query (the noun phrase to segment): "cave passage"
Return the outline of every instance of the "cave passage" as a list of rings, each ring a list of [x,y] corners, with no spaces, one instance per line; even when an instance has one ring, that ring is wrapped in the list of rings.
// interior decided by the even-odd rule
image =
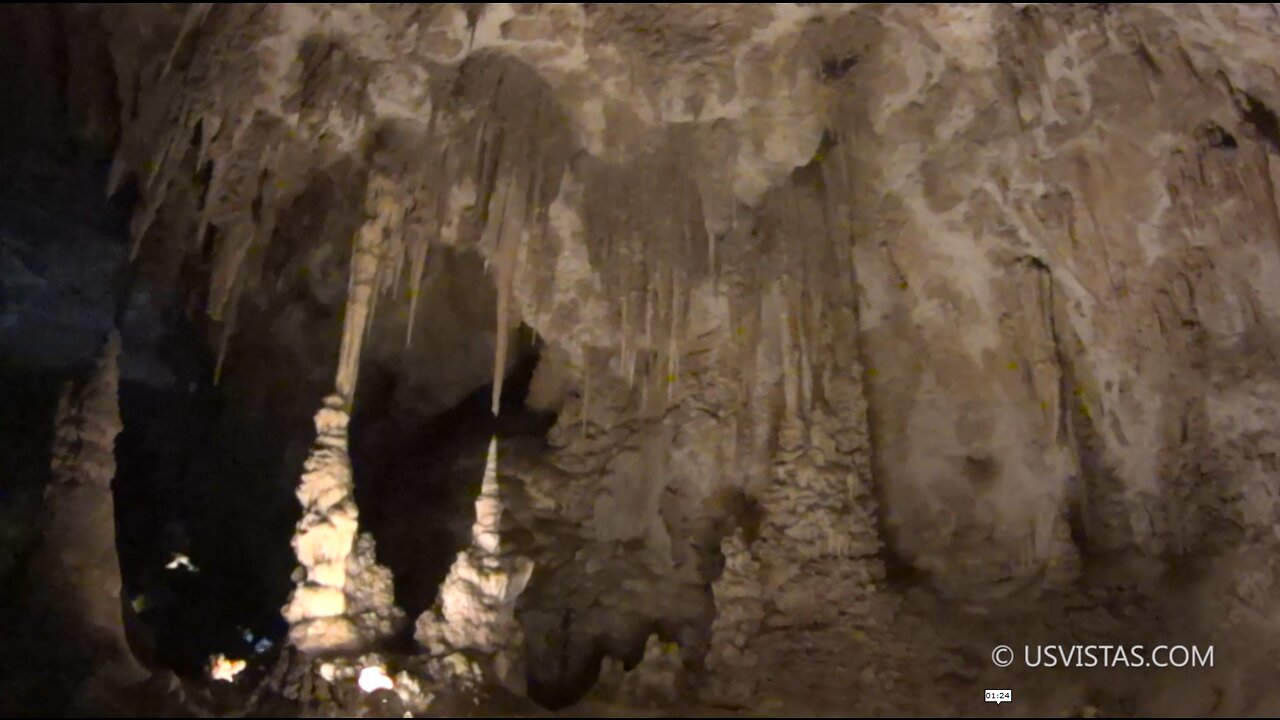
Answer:
[[[394,573],[397,604],[411,620],[430,607],[457,553],[470,543],[470,532],[490,438],[497,436],[500,450],[522,445],[527,450],[539,450],[556,418],[555,414],[533,410],[524,403],[540,354],[541,342],[528,326],[522,326],[513,345],[513,369],[504,384],[499,415],[495,418],[491,410],[491,384],[475,389],[456,405],[436,415],[423,415],[411,405],[397,404],[397,377],[376,368],[362,370],[361,387],[352,424],[352,454],[362,531],[371,531],[377,543],[378,558]]]

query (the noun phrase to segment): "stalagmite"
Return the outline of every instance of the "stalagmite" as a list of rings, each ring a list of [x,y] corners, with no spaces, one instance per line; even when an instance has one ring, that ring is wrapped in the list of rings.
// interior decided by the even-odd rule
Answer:
[[[358,518],[348,440],[348,429],[357,380],[360,352],[372,314],[373,295],[377,292],[385,246],[385,231],[400,213],[389,179],[377,175],[371,179],[366,207],[370,217],[358,234],[352,256],[346,310],[336,378],[336,394],[329,396],[315,418],[317,437],[297,493],[304,510],[292,543],[299,562],[297,586],[283,612],[290,625],[290,642],[305,653],[352,650],[392,633],[398,616],[390,589],[389,572],[374,565],[372,542],[365,542],[363,556],[357,550]]]
[[[755,694],[758,657],[750,648],[751,642],[760,631],[765,614],[760,563],[752,554],[743,532],[740,528],[732,535],[725,537],[721,545],[725,563],[723,573],[712,585],[717,611],[712,627],[711,643],[706,662],[709,677],[703,688],[702,699],[708,703],[732,706],[748,706]]]
[[[355,649],[360,643],[354,622],[347,615],[347,560],[353,549],[358,523],[348,445],[348,416],[343,398],[335,395],[326,399],[325,406],[316,415],[317,442],[305,466],[305,471],[297,495],[305,510],[292,543],[300,565],[300,581],[283,612],[290,625],[290,642],[305,653]]]
[[[676,705],[684,695],[684,664],[681,649],[677,643],[664,642],[656,635],[650,635],[646,641],[644,654],[639,664],[627,671],[623,662],[609,656],[602,660],[599,679],[591,695],[606,701],[630,707],[655,708]]]
[[[440,589],[436,604],[417,619],[415,637],[430,653],[430,668],[439,676],[451,678],[464,686],[496,682],[519,694],[524,693],[523,632],[514,615],[516,601],[532,576],[533,560],[512,554],[501,546],[500,526],[505,507],[500,492],[497,469],[497,437],[489,445],[481,491],[476,503],[476,520],[472,527],[470,547],[460,552]]]
[[[26,657],[41,674],[34,692],[64,693],[77,707],[102,701],[98,693],[146,679],[147,673],[135,658],[126,639],[121,600],[122,581],[117,550],[112,482],[116,474],[115,441],[122,428],[118,398],[120,339],[113,329],[92,374],[82,383],[69,383],[64,389],[57,411],[50,480],[46,489],[40,527],[41,541],[30,565],[26,590],[26,622],[12,626],[25,632]],[[40,658],[50,652],[62,654],[55,667],[42,668]],[[19,681],[19,675],[33,681],[27,673],[15,673],[11,680]]]

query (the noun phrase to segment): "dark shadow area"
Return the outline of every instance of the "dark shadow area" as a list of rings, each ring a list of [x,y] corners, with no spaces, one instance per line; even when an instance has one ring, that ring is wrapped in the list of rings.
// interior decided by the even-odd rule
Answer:
[[[430,606],[457,553],[469,544],[475,497],[479,494],[490,437],[499,437],[499,454],[541,443],[556,420],[553,414],[534,412],[523,404],[540,354],[530,329],[521,328],[521,339],[511,351],[519,353],[515,368],[504,383],[499,417],[491,414],[492,385],[481,386],[453,408],[435,417],[415,417],[412,408],[396,408],[393,403],[397,379],[389,373],[369,373],[362,376],[361,396],[352,423],[352,453],[362,531],[371,531],[377,542],[378,560],[391,569],[395,579],[396,601],[411,622]]]
[[[0,688],[25,692],[0,699],[0,714],[57,715],[71,699],[47,671],[76,673],[69,659],[77,650],[36,641],[43,599],[28,590],[30,563],[36,548],[50,466],[55,414],[64,383],[88,371],[106,339],[120,305],[128,223],[138,194],[131,186],[109,199],[105,192],[113,131],[103,126],[103,136],[90,137],[69,94],[71,54],[105,39],[103,35],[76,39],[67,25],[88,17],[57,5],[25,4],[0,7],[0,149],[0,408],[0,610]],[[111,73],[109,63],[87,74]]]
[[[275,475],[287,433],[272,431],[261,419],[245,418],[212,383],[212,362],[198,333],[178,329],[165,345],[167,362],[179,378],[171,387],[160,388],[134,383],[121,385],[121,408],[125,428],[117,442],[118,471],[115,486],[118,541],[126,602],[134,619],[131,640],[140,659],[155,667],[167,667],[182,675],[200,675],[209,656],[221,652],[230,657],[249,657],[259,637],[279,641],[285,630],[279,611],[289,590],[289,539],[294,519],[284,513],[293,497]]]
[[[39,507],[43,489],[48,479],[54,415],[63,378],[61,373],[21,368],[0,362],[0,404],[6,409],[0,415],[0,466],[5,469],[0,475],[0,613],[10,618],[11,603],[16,597],[19,583],[33,536],[35,515]]]
[[[554,712],[571,707],[586,698],[599,680],[602,661],[609,654],[601,643],[595,642],[576,661],[577,672],[572,672],[566,667],[558,676],[555,683],[542,681],[531,675],[528,685],[528,698],[540,706]],[[640,659],[628,658],[625,665],[628,671],[632,669],[639,663]],[[567,643],[570,636],[569,630],[562,630]],[[643,658],[643,644],[639,658]]]

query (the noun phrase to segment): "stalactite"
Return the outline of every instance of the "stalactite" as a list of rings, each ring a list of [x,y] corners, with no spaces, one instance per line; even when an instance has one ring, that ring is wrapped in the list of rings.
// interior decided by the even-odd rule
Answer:
[[[200,142],[197,147],[196,163],[195,167],[198,172],[203,170],[211,160],[209,152],[215,137],[220,130],[222,122],[220,116],[205,111],[201,116],[199,121],[200,135]]]
[[[410,345],[420,301],[427,259],[432,245],[440,241],[442,235],[450,190],[448,179],[449,157],[447,148],[441,148],[433,171],[429,172],[427,197],[416,211],[422,214],[418,218],[415,240],[411,247],[409,320],[406,332],[406,347]],[[435,138],[435,114],[433,109],[432,122],[434,128],[428,131],[428,137]]]
[[[747,308],[749,313],[742,319],[744,327],[742,342],[740,346],[742,356],[738,361],[743,369],[742,378],[742,391],[749,415],[753,414],[756,392],[758,368],[759,364],[761,315],[763,298],[750,298]]]
[[[629,316],[628,312],[629,306],[629,300],[628,293],[624,291],[620,299],[621,307],[621,316],[619,328],[619,341],[620,345],[619,356],[619,368],[621,373],[627,378],[630,386],[630,374],[628,368],[628,351],[630,347],[629,341],[630,339]]]
[[[180,144],[185,150],[187,140],[185,128],[170,129],[160,152],[154,160],[145,182],[145,193],[141,204],[131,221],[130,261],[136,259],[144,238],[154,221],[167,196],[169,181],[176,168],[177,160],[171,160]],[[157,185],[157,178],[164,178]]]
[[[224,319],[218,334],[218,344],[212,383],[216,386],[219,385],[228,351],[230,340],[234,333],[239,312],[238,305],[233,305]]]
[[[653,345],[653,327],[655,302],[653,298],[651,283],[646,283],[645,294],[645,317],[644,340],[643,346],[646,351],[650,350]]]
[[[366,212],[370,218],[359,230],[353,248],[348,288],[347,309],[344,315],[343,331],[336,380],[336,390],[349,406],[353,403],[366,327],[371,321],[371,307],[372,297],[376,291],[385,250],[385,233],[388,225],[400,208],[396,198],[394,182],[384,176],[376,175],[370,179],[366,199]]]
[[[350,561],[356,548],[358,521],[347,432],[357,384],[360,355],[386,262],[386,235],[399,229],[402,207],[391,179],[378,173],[369,179],[365,202],[367,219],[356,235],[352,252],[346,309],[335,381],[336,394],[328,397],[315,418],[317,438],[297,493],[304,512],[292,542],[300,564],[298,584],[283,612],[290,625],[290,642],[307,653],[354,649],[377,638],[369,635],[393,632],[396,615],[389,590],[356,586],[360,581],[389,586],[389,573],[372,567],[372,556],[359,562],[360,572],[353,573]],[[358,622],[351,616],[357,612],[374,620]]]
[[[681,296],[683,282],[677,280],[677,275],[673,267],[671,274],[671,301],[668,352],[667,402],[670,403],[679,377],[680,367],[680,332],[679,323],[681,311]]]
[[[427,258],[431,244],[431,238],[427,235],[413,245],[411,252],[409,290],[409,311],[405,342],[406,349],[410,346],[416,321],[416,313],[420,301],[421,289]]]
[[[784,276],[773,281],[761,298],[762,332],[761,350],[766,353],[766,362],[772,354],[775,358],[781,373],[780,383],[784,403],[785,417],[790,418],[796,417],[798,402],[798,391],[796,383],[796,372],[793,355],[794,342],[788,297],[785,288],[789,278]]]
[[[522,221],[514,219],[510,216],[523,217],[525,210],[521,207],[515,208],[513,213],[510,204],[513,193],[519,198],[519,193],[512,192],[513,179],[509,177],[506,190],[502,194],[502,210],[497,222],[495,256],[495,277],[497,289],[496,345],[494,363],[491,411],[495,416],[499,414],[501,396],[505,375],[507,351],[510,329],[511,299],[513,288],[517,255],[523,231]]]
[[[254,242],[258,228],[248,216],[236,220],[224,228],[218,239],[218,247],[211,271],[208,313],[213,320],[222,320],[228,304],[234,302],[237,288],[242,286],[239,282],[239,273],[247,253]]]
[[[794,335],[793,351],[796,356],[798,409],[801,417],[806,417],[812,405],[812,388],[810,359],[811,355],[807,331],[810,306],[805,300],[806,292],[802,282],[788,282],[788,300],[791,329],[787,332]]]

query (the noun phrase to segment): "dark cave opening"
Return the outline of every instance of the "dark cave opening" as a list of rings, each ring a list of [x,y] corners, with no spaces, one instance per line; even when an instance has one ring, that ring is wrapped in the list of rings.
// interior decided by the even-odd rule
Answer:
[[[371,532],[376,540],[378,560],[393,572],[397,605],[405,611],[411,635],[413,621],[431,605],[458,552],[469,545],[475,498],[479,493],[490,437],[497,437],[501,454],[518,445],[541,447],[557,416],[531,409],[524,403],[541,353],[541,342],[530,328],[522,325],[512,349],[514,358],[503,388],[499,416],[491,413],[492,384],[479,387],[454,406],[440,414],[423,416],[395,402],[397,384],[404,381],[394,373],[373,367],[362,371],[360,395],[352,422],[352,457],[362,532]]]
[[[284,512],[292,501],[291,491],[276,480],[276,464],[291,433],[268,433],[262,418],[243,417],[212,382],[212,361],[200,333],[179,326],[172,334],[166,359],[178,378],[165,388],[130,382],[121,385],[121,413],[125,424],[116,446],[118,469],[115,484],[117,534],[126,605],[134,651],[144,662],[188,676],[200,675],[210,655],[223,653],[230,657],[251,657],[261,637],[277,644],[286,632],[278,611],[289,589],[288,575],[292,558],[288,543],[294,519]]]

